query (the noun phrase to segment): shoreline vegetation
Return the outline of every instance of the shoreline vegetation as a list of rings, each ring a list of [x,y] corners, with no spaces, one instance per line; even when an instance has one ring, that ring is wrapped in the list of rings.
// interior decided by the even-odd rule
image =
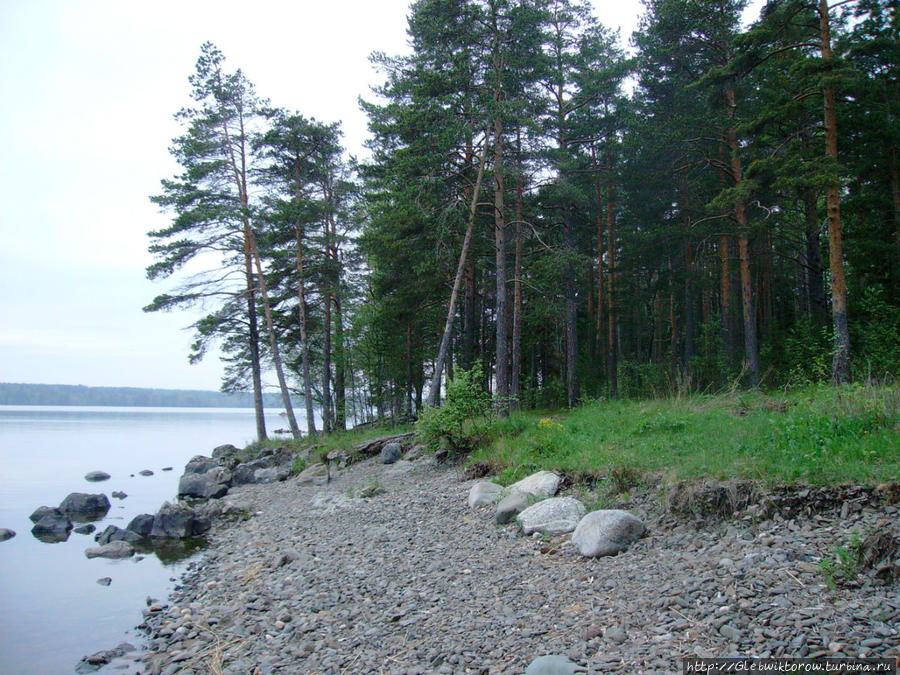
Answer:
[[[114,406],[125,407],[196,407],[253,408],[253,394],[246,392],[224,393],[215,391],[126,387],[17,383],[0,383],[0,405]],[[283,403],[280,394],[263,394],[263,403],[266,408],[282,407]]]

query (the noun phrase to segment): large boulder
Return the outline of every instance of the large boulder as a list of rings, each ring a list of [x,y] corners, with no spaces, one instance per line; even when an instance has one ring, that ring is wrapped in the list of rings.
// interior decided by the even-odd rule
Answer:
[[[202,473],[187,472],[179,479],[178,497],[201,498],[205,499],[222,497],[227,493],[233,476],[230,471],[220,466],[216,466]]]
[[[557,497],[544,500],[529,506],[518,514],[518,520],[525,535],[536,532],[549,535],[557,535],[572,532],[585,514],[586,510],[583,504],[577,500],[570,497]]]
[[[547,655],[534,659],[525,671],[525,675],[573,675],[576,673],[586,672],[586,668],[582,667],[571,661],[567,657],[559,655]]]
[[[120,540],[116,540],[98,547],[85,549],[85,555],[89,558],[102,557],[114,559],[125,558],[134,555],[135,549],[130,543]]]
[[[301,485],[314,485],[319,486],[324,485],[329,482],[330,478],[328,467],[322,463],[316,463],[309,466],[298,475],[297,482]]]
[[[277,465],[271,467],[256,469],[254,476],[254,482],[260,484],[277,482],[285,480],[292,474],[292,465]]]
[[[517,491],[513,491],[508,494],[497,504],[497,508],[495,514],[495,520],[497,524],[504,524],[509,522],[514,519],[517,515],[528,507],[534,500],[531,496],[525,493]]]
[[[0,528],[0,542],[8,540],[16,536],[16,532],[10,529],[6,528]]]
[[[509,487],[509,492],[520,492],[531,496],[536,499],[543,499],[554,496],[559,488],[560,480],[560,476],[553,472],[549,471],[541,471],[525,478],[515,483]]]
[[[587,557],[597,557],[614,555],[626,549],[633,542],[646,533],[646,527],[642,521],[625,510],[613,510],[598,510],[585,515],[578,524],[572,537],[572,542],[580,553]]]
[[[172,538],[176,539],[193,537],[201,535],[209,529],[210,521],[197,515],[193,509],[183,504],[173,504],[165,502],[154,517],[153,525],[150,533],[152,538]]]
[[[256,482],[256,471],[260,469],[265,469],[269,467],[269,462],[264,459],[255,459],[250,461],[238,464],[232,471],[232,484],[236,485],[251,484]]]
[[[41,517],[36,522],[31,531],[34,536],[40,540],[46,542],[59,542],[67,540],[73,525],[71,521],[67,516],[57,509],[50,509]]]
[[[108,473],[101,471],[91,471],[84,476],[85,480],[91,482],[99,482],[107,480],[111,477]]]
[[[398,461],[403,455],[403,446],[398,442],[390,442],[383,446],[380,453],[380,459],[383,464],[392,464]]]
[[[133,532],[143,538],[150,538],[154,520],[154,516],[150,514],[140,514],[132,519],[127,526],[126,530]]]
[[[114,525],[109,525],[104,531],[95,535],[95,541],[102,546],[114,541],[124,541],[133,544],[138,544],[142,542],[143,537],[135,532],[127,529],[124,530]]]
[[[64,515],[58,508],[47,506],[40,506],[29,516],[30,520],[35,523],[42,519],[45,515],[52,514],[60,516]]]
[[[59,510],[75,521],[85,521],[96,520],[104,517],[109,510],[111,505],[105,494],[70,493],[59,505]]]
[[[193,473],[200,474],[206,473],[215,468],[223,466],[217,459],[199,455],[198,455],[192,458],[185,466],[185,474]]]
[[[214,448],[211,454],[212,458],[218,461],[223,465],[232,469],[239,463],[241,450],[230,444],[225,444]]]
[[[482,481],[477,483],[470,489],[468,497],[468,506],[473,509],[483,505],[492,504],[496,502],[500,499],[502,488],[500,485],[489,481]]]

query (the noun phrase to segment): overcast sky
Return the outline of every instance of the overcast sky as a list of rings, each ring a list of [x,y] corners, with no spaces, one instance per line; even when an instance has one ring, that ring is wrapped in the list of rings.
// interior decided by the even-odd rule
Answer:
[[[171,115],[190,102],[188,81],[203,42],[209,39],[224,52],[228,68],[240,68],[271,103],[329,122],[341,120],[349,152],[359,153],[367,132],[356,100],[380,80],[366,59],[373,50],[394,54],[405,52],[407,0],[342,0],[233,2],[229,0],[137,3],[117,0],[1,0],[0,5],[0,259],[0,381],[146,387],[219,389],[222,369],[216,357],[194,366],[187,364],[192,316],[182,312],[144,314],[140,309],[168,287],[166,282],[148,282],[143,271],[150,261],[145,233],[169,222],[147,199],[159,189],[159,180],[178,172],[166,149],[179,130]],[[642,9],[639,0],[594,0],[599,20],[629,36]]]

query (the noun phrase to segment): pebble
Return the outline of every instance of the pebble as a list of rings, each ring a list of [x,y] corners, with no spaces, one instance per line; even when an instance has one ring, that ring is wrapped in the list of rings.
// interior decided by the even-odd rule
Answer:
[[[900,637],[892,627],[900,622],[896,590],[872,585],[829,591],[817,563],[851,538],[838,519],[839,510],[784,520],[766,519],[750,524],[693,521],[666,513],[656,492],[635,490],[625,507],[647,525],[648,535],[617,556],[598,559],[578,557],[565,534],[537,539],[521,536],[515,524],[496,526],[491,508],[470,510],[467,495],[476,481],[462,481],[456,468],[415,461],[409,470],[394,472],[377,458],[335,470],[328,485],[298,484],[296,480],[234,488],[232,494],[249,504],[252,517],[236,523],[220,522],[213,527],[202,561],[191,562],[168,603],[151,599],[145,618],[144,673],[197,672],[219,644],[222,673],[475,673],[520,675],[542,655],[553,655],[572,672],[671,673],[673,653],[717,658],[733,654],[774,657],[856,655],[865,648],[871,657],[897,652]],[[387,491],[376,499],[359,499],[360,491],[377,481]],[[863,508],[852,526],[863,531],[879,514]]]

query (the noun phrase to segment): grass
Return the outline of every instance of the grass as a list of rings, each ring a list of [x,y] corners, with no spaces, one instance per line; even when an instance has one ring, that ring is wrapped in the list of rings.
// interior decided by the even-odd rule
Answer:
[[[776,395],[754,392],[643,401],[594,401],[572,411],[516,413],[496,423],[492,442],[472,454],[470,462],[486,462],[504,485],[543,468],[582,476],[611,479],[623,491],[647,473],[659,474],[671,480],[703,478],[759,480],[768,485],[795,484],[876,483],[900,477],[900,386],[849,385],[842,387],[816,386]]]

